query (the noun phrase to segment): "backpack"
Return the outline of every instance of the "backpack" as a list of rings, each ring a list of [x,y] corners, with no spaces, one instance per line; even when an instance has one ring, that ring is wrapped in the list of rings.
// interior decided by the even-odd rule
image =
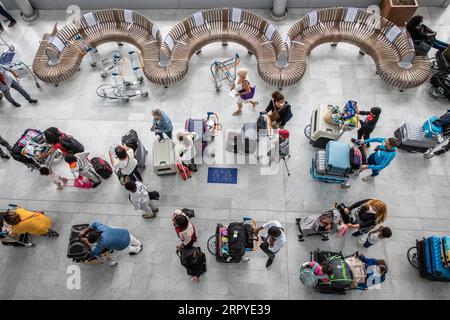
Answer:
[[[84,152],[84,146],[77,140],[75,138],[63,135],[60,139],[60,142],[63,147],[69,152],[73,154]]]
[[[193,276],[199,276],[207,271],[206,264],[206,258],[204,254],[199,247],[188,246],[183,248],[179,254],[181,263],[186,269],[188,275]]]
[[[346,262],[343,257],[339,256],[332,256],[325,261],[325,263],[331,271],[331,275],[329,277],[330,286],[336,289],[343,290],[350,289],[353,282],[353,278],[350,267]]]
[[[48,143],[53,144],[57,143],[59,140],[62,134],[56,127],[49,127],[51,128],[47,128],[44,132],[44,135]]]
[[[258,133],[260,129],[261,130],[267,129],[267,123],[266,118],[264,113],[260,113],[260,114],[257,120],[257,127]]]
[[[321,275],[321,276],[314,274],[315,270],[319,267],[319,263],[315,262],[315,263],[312,268],[305,264],[300,267],[300,271],[299,276],[300,280],[306,287],[310,287],[312,288],[316,286],[319,281],[320,280],[328,278],[328,276],[326,275]]]
[[[350,162],[352,169],[357,170],[358,170],[363,163],[362,164],[363,159],[362,158],[362,154],[358,147],[352,147],[350,150]]]
[[[99,157],[95,157],[90,160],[90,161],[96,173],[102,177],[104,179],[108,179],[112,174],[113,170],[109,163],[107,162],[103,159]]]
[[[245,253],[245,230],[243,224],[235,222],[228,225],[228,237],[229,255],[234,259],[240,259]]]

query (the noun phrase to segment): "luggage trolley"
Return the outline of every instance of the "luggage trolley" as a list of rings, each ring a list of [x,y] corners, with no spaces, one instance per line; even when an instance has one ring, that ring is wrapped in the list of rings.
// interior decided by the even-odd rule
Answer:
[[[243,217],[243,221],[239,223],[236,222],[229,225],[217,224],[216,233],[208,239],[207,246],[209,252],[216,257],[216,261],[220,263],[240,263],[245,252],[256,251],[258,248],[258,238],[253,234],[253,230],[256,226],[256,222],[252,219],[248,217]],[[230,245],[238,241],[242,241],[241,245],[245,247],[245,251],[238,257],[233,257],[230,253]],[[242,225],[243,235],[235,231],[232,235],[228,233],[230,226],[239,224]]]
[[[339,106],[327,105],[319,105],[312,113],[310,125],[305,126],[304,133],[312,146],[319,148],[324,149],[327,143],[332,140],[337,141],[345,132],[350,131],[358,127],[359,121],[357,113],[347,118],[340,117],[341,113]],[[349,100],[344,108],[344,109],[344,112],[347,107],[354,108],[355,113],[357,110],[357,102]]]
[[[140,57],[138,53],[134,51],[129,51],[128,54],[130,58],[134,79],[130,81],[125,78],[125,73],[123,69],[122,64],[124,61],[120,52],[116,51],[113,56],[113,66],[105,71],[113,70],[112,73],[114,84],[103,84],[98,87],[96,91],[97,95],[102,98],[117,100],[119,99],[124,102],[128,102],[130,98],[138,96],[144,97],[148,97],[148,92],[142,90],[143,77],[141,72],[141,67],[138,63]]]
[[[93,47],[79,34],[77,34],[72,41],[74,42],[75,46],[81,54],[89,56],[91,68],[96,68],[100,64],[103,70],[101,77],[106,79],[107,73],[107,69],[111,67],[107,59],[101,57],[99,52],[98,52],[97,48]]]
[[[224,61],[215,61],[211,64],[210,69],[214,82],[217,91],[222,85],[222,81],[227,80],[233,84],[236,79],[237,66],[239,65],[240,61],[239,55],[236,53],[234,57]]]
[[[444,237],[433,236],[420,240],[416,240],[416,245],[410,248],[407,252],[407,259],[414,268],[418,269],[421,277],[433,281],[450,282],[450,237],[448,236]]]
[[[6,46],[8,49],[1,53],[0,58],[0,65],[4,66],[12,70],[19,80],[24,79],[33,78],[35,84],[38,89],[40,88],[40,84],[29,66],[22,61],[18,60],[13,61],[16,54],[14,46],[10,45],[0,36],[0,46]]]

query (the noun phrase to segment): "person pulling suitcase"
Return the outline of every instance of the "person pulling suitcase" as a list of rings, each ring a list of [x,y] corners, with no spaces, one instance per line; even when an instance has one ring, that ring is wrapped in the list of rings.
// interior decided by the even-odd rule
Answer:
[[[393,138],[371,138],[363,141],[363,143],[367,144],[371,142],[376,142],[382,144],[376,147],[374,152],[369,156],[367,165],[362,165],[360,169],[362,171],[369,169],[372,170],[372,174],[363,178],[362,181],[368,181],[372,180],[379,175],[380,171],[386,168],[391,162],[395,157],[397,153],[397,147],[398,143],[397,139]]]

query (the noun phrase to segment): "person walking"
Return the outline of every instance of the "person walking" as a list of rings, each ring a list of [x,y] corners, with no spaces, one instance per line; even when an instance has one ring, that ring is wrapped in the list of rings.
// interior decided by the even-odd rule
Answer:
[[[272,93],[272,97],[268,105],[264,111],[268,114],[270,113],[269,117],[270,117],[273,128],[278,128],[283,129],[286,124],[293,116],[290,104],[286,101],[283,95],[277,91]]]
[[[278,253],[281,248],[286,244],[286,236],[282,227],[281,223],[278,221],[269,221],[261,226],[254,228],[253,232],[254,232],[255,236],[258,236],[258,233],[263,229],[268,229],[267,237],[261,237],[262,242],[260,245],[261,250],[269,257],[266,263],[266,268],[270,266],[275,258],[276,253]]]
[[[196,150],[194,142],[198,134],[191,132],[178,132],[177,135],[178,145],[177,143],[175,147],[176,153],[182,163],[186,166],[188,166],[191,171],[195,172],[197,171],[197,167],[195,163]]]
[[[4,147],[5,147],[10,153],[12,149],[12,146],[4,139],[0,136],[0,145]],[[10,159],[10,156],[6,154],[2,148],[0,148],[0,158],[6,159],[6,160]]]
[[[231,88],[231,92],[235,92],[236,101],[238,109],[233,113],[234,116],[241,115],[243,106],[244,103],[248,103],[252,104],[253,109],[259,103],[253,100],[252,90],[248,76],[248,68],[240,68],[237,73],[236,80]],[[253,93],[254,95],[254,90]]]
[[[122,228],[110,227],[95,220],[89,227],[80,232],[80,239],[91,251],[91,257],[98,257],[104,252],[110,250],[122,251],[128,248],[129,255],[135,255],[141,252],[144,245],[126,229]],[[118,262],[111,261],[111,266],[116,266]]]
[[[3,216],[5,221],[8,225],[12,226],[10,234],[11,237],[18,238],[19,235],[27,233],[33,235],[39,235],[51,237],[57,237],[60,235],[50,227],[52,227],[52,220],[42,211],[31,211],[21,207],[16,207],[16,208],[7,210]]]
[[[17,79],[18,77],[11,68],[8,68],[4,66],[0,66],[0,91],[2,91],[4,96],[13,106],[18,107],[22,106],[14,100],[11,95],[10,88],[14,89],[20,93],[29,103],[34,104],[39,101],[31,98],[29,94],[25,91],[18,81],[13,78],[9,73],[12,73]]]
[[[361,172],[368,169],[372,170],[372,174],[363,178],[362,181],[368,181],[372,180],[379,175],[380,171],[386,168],[391,162],[395,157],[397,153],[397,149],[398,141],[394,138],[371,138],[363,141],[366,145],[372,142],[380,143],[381,145],[376,147],[373,153],[369,156],[367,165],[361,165]]]
[[[159,109],[154,109],[153,111],[152,109],[153,123],[151,129],[155,134],[160,136],[161,141],[164,137],[163,134],[167,135],[169,139],[172,139],[172,135],[173,127],[172,123],[168,115],[164,112],[163,112]]]
[[[0,14],[4,16],[9,22],[8,27],[12,27],[17,24],[17,22],[14,17],[13,18],[11,14],[3,7],[4,6],[0,4]],[[4,28],[2,24],[0,22],[0,32],[3,32],[4,30]]]
[[[135,210],[142,210],[143,214],[143,218],[147,219],[156,217],[156,215],[159,210],[153,203],[149,196],[149,191],[145,185],[139,181],[127,181],[125,184],[125,189],[129,191],[129,199],[133,206]]]

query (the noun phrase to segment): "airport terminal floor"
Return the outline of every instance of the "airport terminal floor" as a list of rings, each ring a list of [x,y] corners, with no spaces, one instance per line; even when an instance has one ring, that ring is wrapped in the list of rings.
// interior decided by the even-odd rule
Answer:
[[[141,90],[149,92],[147,97],[131,97],[128,102],[100,97],[95,90],[102,84],[113,83],[113,74],[101,78],[101,67],[91,68],[88,57],[82,60],[79,72],[57,86],[38,80],[41,88],[37,88],[32,79],[23,79],[19,82],[38,103],[30,104],[14,90],[11,95],[23,106],[16,108],[3,98],[0,104],[0,135],[12,145],[27,128],[43,130],[52,126],[74,136],[92,156],[110,160],[108,153],[130,129],[134,129],[148,152],[145,169],[140,169],[144,184],[161,195],[154,203],[160,209],[156,218],[144,219],[140,210],[135,210],[129,200],[128,193],[114,174],[95,188],[66,188],[60,190],[46,177],[17,161],[0,159],[0,207],[4,212],[11,203],[30,210],[42,211],[53,220],[52,229],[60,233],[58,238],[31,236],[34,247],[0,246],[0,299],[318,299],[440,299],[448,299],[450,292],[448,283],[425,280],[408,260],[407,251],[425,236],[450,236],[450,163],[448,154],[425,159],[422,154],[398,150],[395,158],[374,180],[362,181],[370,170],[348,177],[349,188],[312,179],[311,164],[319,149],[310,144],[304,133],[305,127],[310,124],[312,111],[321,105],[343,106],[350,100],[356,101],[361,111],[379,107],[383,111],[371,137],[392,138],[396,129],[406,122],[422,124],[431,116],[444,114],[449,108],[448,99],[436,99],[430,95],[430,81],[403,91],[391,86],[376,74],[376,67],[370,55],[360,55],[356,46],[340,42],[336,48],[328,43],[317,46],[307,57],[308,66],[299,82],[280,90],[292,108],[293,118],[284,126],[289,132],[289,158],[279,161],[277,170],[268,174],[256,156],[247,156],[247,163],[220,163],[222,152],[216,151],[215,164],[200,163],[190,179],[182,180],[179,174],[159,175],[154,172],[152,163],[155,134],[152,130],[152,110],[158,108],[168,115],[174,126],[174,141],[178,143],[176,133],[184,130],[186,118],[203,119],[209,111],[218,115],[222,129],[214,142],[225,150],[227,130],[241,130],[244,123],[255,123],[270,101],[272,92],[279,89],[267,83],[259,76],[256,57],[249,54],[244,46],[230,42],[225,47],[216,42],[207,45],[190,59],[189,70],[181,80],[165,88],[144,78]],[[316,249],[350,255],[357,251],[369,258],[384,259],[389,268],[386,279],[378,289],[348,291],[345,295],[321,294],[299,281],[299,268]],[[319,236],[306,237],[303,242],[298,241],[297,219],[324,212],[337,203],[351,204],[361,199],[380,199],[387,204],[387,218],[383,224],[392,230],[392,236],[368,248],[361,247],[351,229],[344,237],[332,233],[325,242]],[[266,267],[267,255],[259,249],[244,254],[250,260],[237,263],[220,263],[207,249],[208,238],[216,234],[216,225],[242,221],[242,217],[251,217],[258,226],[273,220],[280,221],[287,243],[277,254],[271,266]],[[125,228],[144,245],[136,256],[115,250],[111,255],[118,265],[75,263],[67,255],[71,226],[79,224],[88,224],[94,221]],[[21,22],[0,34],[6,42],[15,46],[17,58],[31,66],[44,34],[51,31],[55,23],[62,27],[66,24],[66,11],[41,10],[39,19],[30,23]],[[191,219],[198,239],[196,243],[205,254],[207,270],[196,283],[191,281],[175,250],[180,241],[173,229],[172,215],[175,210],[184,208],[195,210],[195,217]],[[222,87],[216,90],[210,67],[213,62],[231,59],[237,53],[240,58],[239,67],[247,68],[251,85],[256,87],[253,99],[257,105],[244,104],[241,115],[232,115],[236,109],[236,97],[231,97],[229,83],[224,79]],[[165,10],[137,10],[158,26],[163,39],[173,26],[198,10],[169,9]],[[423,15],[425,23],[445,41],[450,40],[450,9],[420,7],[416,14]],[[312,9],[290,9],[288,17],[281,22],[270,20],[268,10],[252,9],[254,13],[270,21],[279,31],[283,39],[291,26]],[[215,183],[210,168],[237,169],[236,183]],[[112,60],[118,48],[116,42],[98,45],[99,56]],[[65,160],[55,160],[53,171],[68,178],[72,176]],[[80,269],[80,288],[70,286],[73,265]],[[350,144],[357,130],[349,130],[338,139]],[[132,45],[124,44],[126,50],[132,50]],[[371,143],[371,153],[378,143]],[[11,11],[18,18],[19,11]]]

